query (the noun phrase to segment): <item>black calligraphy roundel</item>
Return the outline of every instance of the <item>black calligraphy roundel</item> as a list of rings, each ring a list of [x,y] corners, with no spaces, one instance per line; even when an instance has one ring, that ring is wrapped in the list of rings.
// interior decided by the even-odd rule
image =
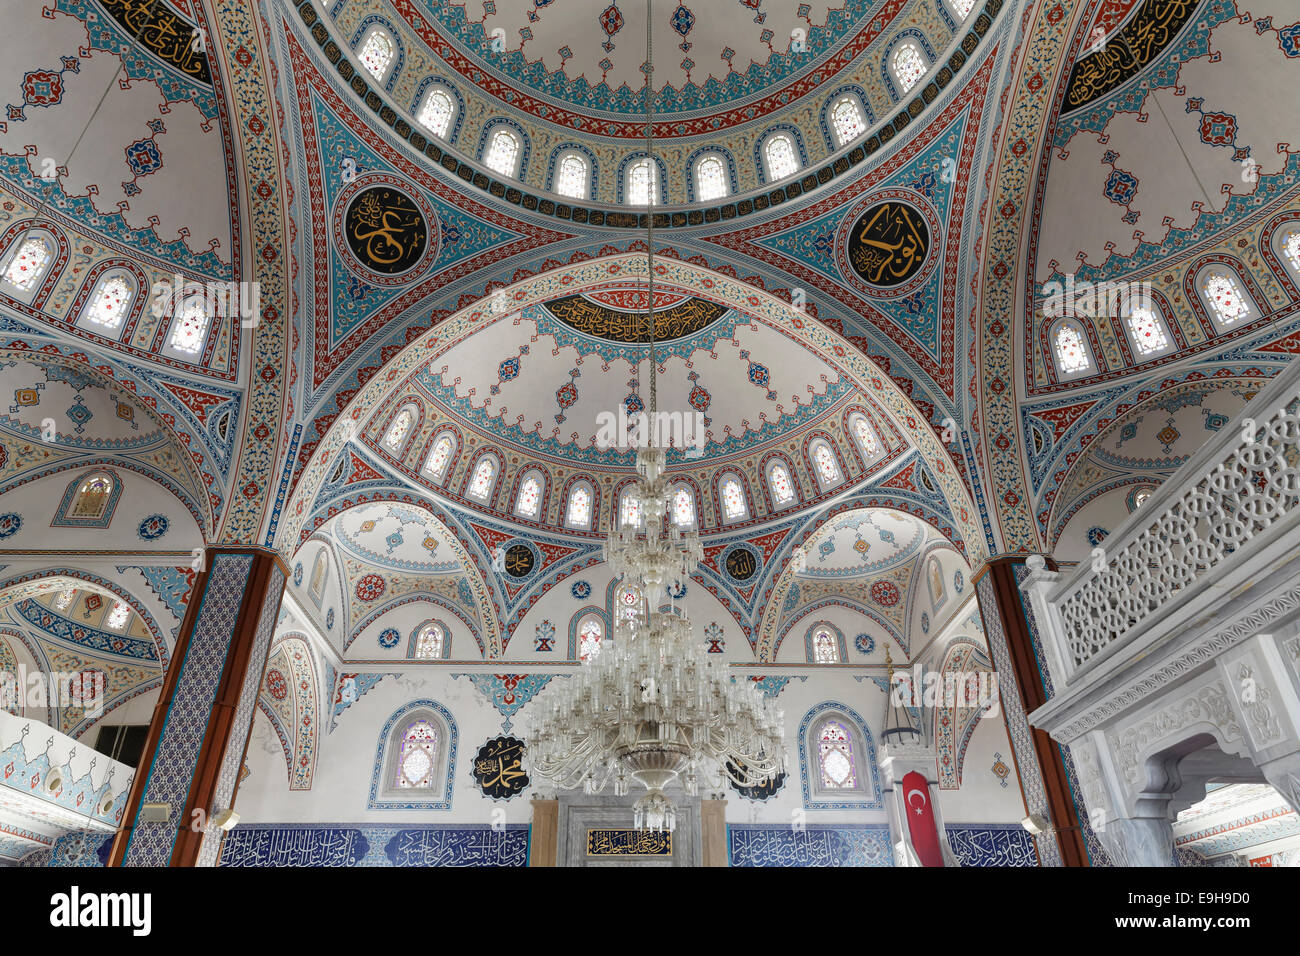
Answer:
[[[931,271],[938,258],[933,249],[938,237],[938,219],[927,201],[910,190],[893,189],[878,193],[852,208],[841,226],[837,255],[841,271],[852,284],[871,295],[889,297],[911,294]]]
[[[505,550],[504,565],[506,573],[515,578],[522,578],[527,576],[533,569],[536,562],[535,556],[531,548],[521,543],[517,543],[510,546]]]
[[[740,582],[747,581],[757,573],[762,564],[762,557],[758,549],[747,543],[742,542],[731,547],[723,554],[722,563],[727,574],[733,581]]]
[[[785,771],[781,771],[752,786],[742,786],[729,777],[727,779],[728,784],[744,798],[758,802],[764,802],[770,799],[780,791],[786,782],[787,775]],[[736,763],[732,761],[727,761],[733,772],[739,774],[740,772]]]
[[[524,742],[514,737],[500,736],[486,742],[478,751],[473,762],[471,772],[477,785],[485,795],[495,800],[507,800],[521,792],[529,785],[529,778],[522,768],[525,748]]]
[[[414,187],[395,176],[383,172],[357,175],[340,193],[334,205],[333,227],[338,247],[350,269],[371,284],[388,286],[405,284],[422,274],[437,253],[440,229],[437,215]]]

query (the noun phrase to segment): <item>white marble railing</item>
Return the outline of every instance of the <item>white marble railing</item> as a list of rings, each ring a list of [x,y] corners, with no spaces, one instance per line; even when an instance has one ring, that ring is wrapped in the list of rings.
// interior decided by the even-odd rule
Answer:
[[[1233,420],[1158,489],[1084,562],[1067,574],[1043,571],[1043,558],[1030,559],[1033,574],[1023,583],[1043,632],[1044,650],[1058,691],[1143,637],[1196,618],[1300,547],[1296,533],[1300,518],[1300,362],[1292,363]]]

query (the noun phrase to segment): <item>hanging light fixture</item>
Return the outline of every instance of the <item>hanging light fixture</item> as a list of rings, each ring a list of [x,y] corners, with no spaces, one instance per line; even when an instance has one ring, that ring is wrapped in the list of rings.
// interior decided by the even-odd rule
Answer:
[[[602,555],[621,585],[612,635],[571,679],[553,690],[531,735],[527,755],[530,770],[560,789],[599,793],[612,783],[614,795],[625,796],[634,781],[647,791],[634,806],[635,828],[674,831],[677,811],[663,790],[679,778],[687,795],[697,796],[701,777],[718,787],[724,777],[741,787],[758,786],[785,769],[783,713],[749,681],[733,682],[725,664],[709,656],[695,635],[685,608],[675,601],[704,555],[697,532],[684,532],[671,520],[666,536],[663,531],[672,493],[665,475],[666,449],[658,435],[656,330],[654,288],[654,198],[646,215],[647,261],[647,320],[649,328],[649,416],[636,453],[637,478],[627,492],[631,504],[609,535]],[[646,108],[646,160],[654,171],[653,143],[651,1],[647,0]]]

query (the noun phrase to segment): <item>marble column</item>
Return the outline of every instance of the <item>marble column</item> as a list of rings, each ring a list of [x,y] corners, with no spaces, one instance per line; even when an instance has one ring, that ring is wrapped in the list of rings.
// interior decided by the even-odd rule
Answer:
[[[152,722],[124,816],[125,824],[113,843],[109,866],[216,866],[224,832],[211,823],[214,815],[234,805],[258,694],[286,578],[283,560],[272,552],[256,548],[212,547],[205,552]]]

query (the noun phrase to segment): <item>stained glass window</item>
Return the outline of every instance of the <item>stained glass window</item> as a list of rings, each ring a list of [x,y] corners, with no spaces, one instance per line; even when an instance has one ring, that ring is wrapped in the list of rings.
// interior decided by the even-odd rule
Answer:
[[[132,288],[126,277],[119,273],[114,273],[102,278],[95,287],[88,303],[86,315],[89,322],[110,329],[116,329],[125,317],[132,297]]]
[[[840,659],[836,637],[829,629],[819,628],[813,635],[814,658],[815,662],[820,664],[829,663],[838,663]]]
[[[641,508],[640,501],[629,491],[622,494],[620,512],[620,524],[626,526],[639,527],[641,523]]]
[[[59,593],[54,602],[55,608],[60,611],[65,610],[71,605],[76,593],[77,588],[67,588]]]
[[[409,409],[402,409],[393,421],[385,437],[384,442],[387,447],[394,452],[399,451],[414,421],[414,412]]]
[[[747,512],[747,507],[743,493],[739,483],[735,478],[727,478],[722,484],[722,493],[724,516],[728,521],[744,517]]]
[[[542,489],[540,480],[536,477],[530,476],[523,483],[520,489],[516,506],[516,512],[523,517],[535,518],[538,514]]]
[[[585,485],[574,486],[570,493],[566,521],[569,526],[585,528],[589,526],[591,516],[592,494]]]
[[[109,628],[116,630],[122,630],[126,625],[131,613],[131,609],[125,602],[117,601],[114,605],[107,618],[106,623]]]
[[[495,471],[495,461],[489,457],[483,457],[477,464],[469,489],[470,495],[481,500],[487,497],[491,489]]]
[[[504,176],[515,176],[517,161],[521,151],[520,142],[517,136],[509,130],[502,128],[492,133],[483,161],[488,168]]]
[[[906,41],[898,47],[892,58],[892,67],[895,77],[901,88],[901,92],[905,93],[911,90],[925,73],[927,69],[925,61],[915,44]]]
[[[1169,346],[1169,340],[1161,322],[1153,309],[1142,307],[1133,307],[1126,320],[1135,352],[1140,356],[1146,356],[1163,351]]]
[[[1207,275],[1202,284],[1202,291],[1206,299],[1217,314],[1221,324],[1229,325],[1247,316],[1250,312],[1250,307],[1236,280],[1227,273],[1215,272]]]
[[[648,206],[654,203],[657,192],[657,167],[647,158],[643,158],[632,164],[627,173],[627,202],[632,205]]]
[[[377,80],[384,81],[394,57],[395,49],[393,41],[383,29],[375,28],[368,34],[362,46],[359,57],[363,65]]]
[[[173,323],[170,342],[171,347],[180,352],[192,354],[199,351],[203,343],[209,322],[209,318],[203,294],[196,293],[185,296]]]
[[[450,437],[444,435],[436,441],[427,461],[425,467],[429,475],[435,479],[442,479],[451,457],[453,445]]]
[[[420,123],[439,137],[446,138],[454,113],[454,106],[451,96],[446,90],[434,88],[426,97],[417,118]]]
[[[1293,271],[1300,274],[1300,230],[1290,231],[1284,238],[1283,243],[1283,251]]]
[[[813,456],[820,480],[824,484],[831,484],[840,480],[840,471],[833,452],[827,444],[821,443],[816,446]]]
[[[555,191],[562,196],[579,199],[586,198],[588,186],[588,161],[576,153],[568,153],[559,161],[555,178]]]
[[[831,122],[838,145],[844,146],[864,133],[866,126],[862,111],[856,98],[850,95],[841,98],[832,105],[830,112]]]
[[[427,788],[432,786],[432,776],[436,766],[438,735],[436,728],[429,720],[421,719],[410,724],[403,735],[398,756],[395,786],[404,789]]]
[[[856,437],[865,453],[869,456],[873,456],[879,453],[879,444],[865,416],[858,416],[853,421],[852,426]]]
[[[698,199],[705,202],[720,199],[729,193],[725,167],[722,159],[715,155],[708,155],[699,160],[696,166],[696,180]]]
[[[581,662],[586,662],[594,658],[599,652],[603,629],[600,619],[593,617],[588,617],[582,623],[579,630],[578,655]]]
[[[28,236],[22,242],[17,251],[11,258],[4,274],[5,282],[20,291],[28,292],[34,289],[48,268],[53,258],[53,249],[47,240],[38,236]]]
[[[417,635],[414,650],[414,657],[418,659],[441,659],[443,655],[444,632],[438,624],[430,623],[421,628]]]
[[[951,6],[954,12],[960,20],[965,20],[969,15],[974,6],[975,0],[949,0]]]
[[[69,517],[80,518],[103,518],[110,500],[113,488],[113,481],[107,474],[97,473],[84,480],[78,489],[71,506]]]
[[[770,486],[775,502],[779,504],[784,504],[793,500],[795,495],[793,486],[788,469],[782,463],[776,463],[770,467],[768,474]]]
[[[818,738],[818,757],[822,786],[826,788],[843,789],[852,789],[857,787],[851,736],[847,728],[837,721],[828,721],[821,726]]]
[[[799,168],[799,162],[793,141],[788,135],[781,133],[769,137],[764,148],[764,153],[770,179],[774,181],[783,179],[794,174]]]
[[[1062,324],[1055,333],[1055,347],[1060,371],[1065,374],[1072,374],[1084,371],[1090,368],[1091,364],[1081,330],[1072,324]]]
[[[681,528],[692,528],[696,522],[694,497],[690,490],[683,486],[679,486],[674,493],[672,503],[672,511],[674,523]]]
[[[315,596],[320,597],[323,593],[328,571],[328,566],[323,549],[315,559],[310,585],[310,592]]]

